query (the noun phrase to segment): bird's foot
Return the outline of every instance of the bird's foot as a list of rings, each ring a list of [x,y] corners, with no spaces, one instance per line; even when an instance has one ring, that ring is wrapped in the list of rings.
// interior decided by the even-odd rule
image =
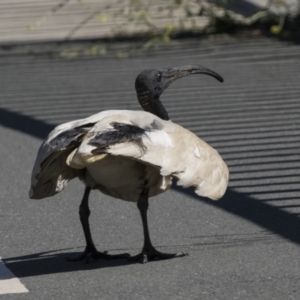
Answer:
[[[95,248],[86,247],[84,251],[85,252],[83,252],[77,256],[73,257],[67,257],[66,260],[69,261],[75,261],[86,260],[84,261],[88,264],[90,260],[92,258],[96,260],[101,259],[109,260],[120,259],[129,259],[130,257],[131,256],[127,253],[117,254],[114,255],[110,254],[109,255],[107,251],[101,252],[97,251],[97,249]]]
[[[153,247],[153,246],[149,247],[144,247],[141,253],[134,256],[129,256],[131,257],[127,258],[129,261],[136,261],[142,259],[142,263],[146,263],[149,261],[154,259],[155,258],[164,259],[168,259],[181,257],[188,256],[188,253],[179,252],[177,253],[164,253],[160,252]]]

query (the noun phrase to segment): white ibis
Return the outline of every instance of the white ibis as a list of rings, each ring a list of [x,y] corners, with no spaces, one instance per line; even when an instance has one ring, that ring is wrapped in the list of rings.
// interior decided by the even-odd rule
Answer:
[[[111,110],[101,112],[84,119],[74,121],[57,126],[42,144],[38,152],[33,170],[29,195],[33,199],[40,199],[52,196],[62,191],[69,180],[78,177],[85,185],[85,190],[79,211],[81,221],[86,241],[86,247],[83,253],[69,260],[77,260],[95,258],[111,259],[116,258],[127,258],[131,260],[142,258],[144,263],[156,257],[163,259],[185,256],[185,253],[162,253],[156,250],[152,244],[150,238],[147,219],[148,198],[164,192],[170,188],[173,176],[178,179],[177,184],[184,187],[193,186],[198,195],[217,200],[223,196],[227,188],[229,176],[228,168],[216,150],[211,147],[193,133],[169,120],[168,113],[159,99],[164,90],[177,79],[190,74],[207,74],[222,82],[222,77],[210,69],[200,66],[189,65],[172,68],[145,70],[136,78],[135,86],[139,103],[145,111]],[[91,189],[96,189],[107,195],[126,201],[136,202],[141,215],[144,234],[144,244],[141,253],[135,256],[127,254],[111,255],[105,252],[98,252],[92,240],[89,224],[89,217],[90,213],[88,200]]]

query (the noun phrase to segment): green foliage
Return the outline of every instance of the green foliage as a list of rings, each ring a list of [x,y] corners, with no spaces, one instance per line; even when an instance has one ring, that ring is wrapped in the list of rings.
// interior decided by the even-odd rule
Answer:
[[[144,50],[158,43],[168,43],[172,38],[186,33],[196,35],[226,32],[231,29],[250,27],[260,22],[267,26],[271,34],[278,35],[288,32],[292,26],[300,28],[295,21],[299,21],[300,9],[300,0],[298,0],[297,8],[292,11],[288,7],[286,0],[269,0],[267,6],[252,16],[247,18],[236,14],[228,9],[228,5],[240,0],[117,0],[103,1],[103,5],[101,8],[91,5],[88,0],[77,0],[78,5],[84,10],[89,13],[88,17],[78,25],[74,25],[74,29],[66,36],[65,41],[70,40],[79,29],[94,18],[99,21],[99,27],[104,24],[109,24],[111,31],[111,40],[122,38],[134,38],[137,40],[144,40],[142,46],[125,54],[121,51],[117,52],[116,56],[121,57]],[[61,8],[69,4],[69,0],[62,0],[36,22],[27,26],[27,30],[35,30],[44,22]],[[105,53],[103,47],[94,46],[83,53],[86,55],[99,55]],[[72,52],[68,56],[73,57],[77,55]]]

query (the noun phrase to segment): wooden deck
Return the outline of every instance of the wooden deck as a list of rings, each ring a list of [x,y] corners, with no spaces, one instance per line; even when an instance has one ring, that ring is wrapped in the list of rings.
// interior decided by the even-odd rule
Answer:
[[[80,1],[74,0],[38,0],[2,0],[0,3],[0,43],[12,43],[63,40],[85,39],[109,37],[116,30],[122,30],[126,29],[127,32],[133,32],[147,30],[147,28],[141,24],[129,24],[125,17],[121,18],[113,18],[113,13],[123,10],[128,1],[98,0],[84,0]],[[163,28],[170,23],[184,15],[184,11],[179,9],[175,12],[174,16],[169,16],[162,12],[156,1],[150,8],[155,14],[154,25],[159,28]],[[205,25],[208,18],[202,17],[195,20],[198,26]],[[192,25],[187,22],[186,26]]]
[[[128,18],[123,15],[123,17],[114,18],[113,14],[119,11],[124,10],[129,0],[51,0],[0,0],[0,44],[8,44],[66,40],[85,39],[109,37],[116,31],[137,32],[147,31],[147,27],[141,22],[134,23],[128,22]],[[148,5],[153,25],[158,28],[165,28],[171,24],[177,24],[185,14],[183,8],[175,9],[172,16],[166,13],[166,10],[161,8],[167,6],[170,1],[145,0],[145,5]],[[249,10],[250,6],[257,7],[257,5],[264,6],[269,0],[240,0],[235,3],[239,7],[238,12]],[[207,24],[208,18],[203,16],[184,22],[184,28],[189,28],[196,24],[198,28]],[[137,13],[143,14],[143,9],[142,5]],[[287,2],[295,2],[298,0],[290,0]]]

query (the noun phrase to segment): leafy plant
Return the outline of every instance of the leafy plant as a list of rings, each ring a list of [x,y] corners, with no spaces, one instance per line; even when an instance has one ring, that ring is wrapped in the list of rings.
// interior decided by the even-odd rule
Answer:
[[[142,45],[133,49],[126,53],[119,51],[115,54],[119,57],[125,56],[142,51],[158,43],[167,43],[174,37],[184,34],[191,34],[195,35],[225,32],[231,29],[240,28],[247,28],[259,23],[267,27],[270,33],[276,35],[286,34],[300,29],[300,0],[295,0],[296,2],[292,8],[288,5],[287,0],[269,0],[265,7],[250,17],[245,17],[235,13],[228,8],[233,2],[238,0],[117,0],[104,3],[102,7],[90,5],[88,0],[77,0],[77,4],[81,6],[88,14],[86,18],[74,27],[66,36],[64,41],[70,40],[76,32],[92,19],[98,19],[99,25],[109,23],[111,30],[110,37],[112,40],[122,38],[132,38],[144,41]],[[36,22],[27,26],[27,30],[36,30],[44,22],[62,8],[68,5],[71,0],[62,0]],[[93,45],[86,53],[96,55],[106,53],[102,46],[100,47]]]

